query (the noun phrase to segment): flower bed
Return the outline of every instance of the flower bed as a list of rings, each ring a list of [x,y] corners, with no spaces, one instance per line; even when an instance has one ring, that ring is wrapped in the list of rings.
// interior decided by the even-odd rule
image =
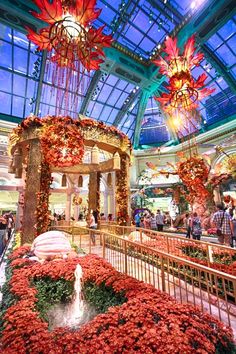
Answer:
[[[142,243],[146,246],[165,252],[169,252],[169,253],[192,261],[232,275],[236,275],[236,253],[234,249],[230,250],[217,249],[213,244],[213,249],[212,256],[213,262],[209,263],[207,255],[207,246],[204,244],[197,244],[191,241],[182,243],[182,241],[172,239],[168,247],[167,239],[159,238],[153,238],[152,240]]]
[[[190,353],[236,353],[233,341],[232,330],[226,327],[216,319],[190,305],[179,304],[168,295],[157,290],[151,286],[126,275],[118,272],[108,263],[97,256],[93,255],[72,259],[48,261],[42,264],[33,262],[21,257],[30,249],[24,246],[12,252],[9,258],[8,278],[6,295],[10,296],[3,309],[2,352],[6,354],[43,353],[74,353]],[[85,298],[90,302],[95,303],[97,310],[105,313],[99,315],[76,331],[68,328],[59,328],[52,331],[48,331],[48,323],[43,317],[38,305],[40,289],[34,285],[40,281],[63,282],[63,289],[71,289],[71,285],[74,281],[74,270],[79,263],[83,270],[83,286]],[[69,290],[67,298],[72,294]],[[45,304],[48,300],[46,294]]]

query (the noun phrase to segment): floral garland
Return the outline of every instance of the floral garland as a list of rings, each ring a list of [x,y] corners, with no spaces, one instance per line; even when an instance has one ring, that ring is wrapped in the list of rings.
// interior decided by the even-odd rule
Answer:
[[[125,155],[121,155],[120,158],[120,170],[116,172],[116,195],[117,217],[117,221],[119,225],[126,225],[129,221],[129,217],[128,213],[129,207],[129,199],[128,178],[126,170],[127,168],[127,158]]]
[[[99,129],[104,130],[104,132],[109,134],[110,133],[117,135],[120,139],[124,140],[124,142],[127,146],[127,147],[131,148],[132,145],[131,142],[127,136],[117,128],[114,126],[108,126],[104,123],[100,121],[98,121],[88,118],[84,118],[77,121],[77,125],[79,125],[82,127],[94,127]]]
[[[123,143],[127,148],[131,149],[132,144],[128,137],[122,132],[114,126],[107,126],[105,123],[88,118],[86,118],[75,120],[69,117],[45,116],[43,119],[35,116],[29,116],[23,120],[19,126],[13,130],[10,136],[10,142],[9,151],[11,151],[11,147],[15,145],[19,140],[19,138],[23,131],[31,127],[35,127],[40,128],[40,139],[43,152],[46,161],[51,165],[59,167],[69,166],[81,163],[84,153],[84,142],[82,132],[83,128],[94,128],[102,130],[108,135],[110,134],[115,135],[122,139]]]
[[[51,172],[49,164],[42,160],[41,167],[40,188],[40,192],[36,193],[37,198],[36,219],[35,232],[35,236],[37,236],[44,232],[46,232],[48,228],[50,222],[49,217],[49,213],[48,208],[49,204],[50,186],[53,180],[53,177],[51,176]]]
[[[187,304],[180,304],[168,295],[157,290],[152,286],[116,271],[109,263],[95,255],[90,255],[83,257],[65,260],[49,261],[42,264],[33,262],[26,258],[22,258],[31,248],[23,245],[11,254],[10,258],[12,274],[9,284],[9,290],[14,298],[14,302],[10,304],[3,317],[2,346],[2,351],[6,354],[20,353],[25,354],[30,352],[44,354],[48,353],[67,354],[78,353],[91,354],[95,352],[100,353],[129,353],[133,352],[146,353],[194,353],[205,353],[212,354],[218,352],[231,352],[234,348],[232,330],[210,315],[202,312],[197,308]],[[111,288],[117,293],[123,293],[128,301],[120,306],[110,307],[106,313],[97,316],[78,330],[65,328],[60,328],[48,331],[48,323],[41,319],[37,310],[37,289],[32,286],[32,280],[46,277],[55,280],[62,278],[69,281],[75,281],[74,270],[79,263],[83,270],[83,283],[92,282],[98,286],[102,285]]]
[[[80,130],[78,128],[74,122],[70,117],[47,117],[47,119],[44,119],[43,126],[40,132],[40,139],[42,151],[46,162],[50,165],[58,167],[62,167],[75,165],[81,163],[84,155],[84,140]]]

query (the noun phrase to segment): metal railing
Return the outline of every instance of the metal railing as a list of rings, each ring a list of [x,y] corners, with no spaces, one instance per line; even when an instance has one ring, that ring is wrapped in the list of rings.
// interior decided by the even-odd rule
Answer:
[[[156,288],[167,293],[175,298],[182,303],[190,303],[201,308],[202,311],[206,311],[215,316],[225,323],[235,328],[236,326],[236,277],[193,262],[140,243],[134,242],[106,231],[86,229],[87,228],[68,228],[64,227],[63,230],[71,235],[71,240],[88,253],[95,253],[106,259],[109,262],[119,271],[134,277],[152,285]],[[95,234],[96,243],[94,246],[92,241]],[[56,229],[62,230],[62,227]]]
[[[236,261],[236,249],[218,244],[190,239],[177,235],[172,235],[168,233],[155,231],[149,229],[137,228],[134,226],[121,226],[108,223],[101,223],[100,229],[122,237],[127,237],[131,240],[134,240],[145,245],[180,257],[189,259],[193,261],[199,259],[201,262],[210,267],[214,267],[214,264],[217,264],[217,268],[222,271],[232,274],[236,274],[236,269],[229,267],[229,265]],[[137,232],[132,236],[131,232]]]

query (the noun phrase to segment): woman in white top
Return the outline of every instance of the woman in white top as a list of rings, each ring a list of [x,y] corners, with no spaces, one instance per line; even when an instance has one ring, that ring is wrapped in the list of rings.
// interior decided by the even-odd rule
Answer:
[[[92,229],[97,229],[97,212],[95,211],[91,211],[90,216],[89,214],[89,219],[88,224],[89,222],[89,228]],[[93,245],[95,245],[95,234],[94,232],[90,232],[90,234],[91,240]]]

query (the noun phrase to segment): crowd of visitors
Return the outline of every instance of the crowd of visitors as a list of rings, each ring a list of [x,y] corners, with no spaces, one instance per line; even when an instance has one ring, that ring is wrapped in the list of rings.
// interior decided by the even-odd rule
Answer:
[[[0,215],[0,256],[2,255],[5,247],[10,239],[12,232],[14,228],[14,217],[13,213],[9,211],[8,213],[4,213],[1,217]]]
[[[216,207],[216,211],[212,214],[211,221],[211,226],[213,231],[218,238],[218,242],[225,245],[229,246],[233,246],[236,241],[236,208],[225,209],[223,204],[217,204]],[[138,227],[159,231],[163,231],[163,228],[166,226],[171,229],[171,218],[168,212],[163,213],[158,209],[155,214],[148,211],[143,212],[139,212],[135,214],[134,219],[135,226]],[[196,240],[200,240],[203,232],[203,228],[200,216],[195,212],[192,213],[188,212],[183,219],[183,226],[186,231],[186,238],[192,238]]]
[[[136,213],[134,218],[135,226],[138,227],[155,230],[159,231],[163,231],[164,224],[165,225],[170,225],[171,221],[170,220],[169,212],[163,213],[158,209],[156,213],[157,214],[152,213],[148,211],[137,213]]]

